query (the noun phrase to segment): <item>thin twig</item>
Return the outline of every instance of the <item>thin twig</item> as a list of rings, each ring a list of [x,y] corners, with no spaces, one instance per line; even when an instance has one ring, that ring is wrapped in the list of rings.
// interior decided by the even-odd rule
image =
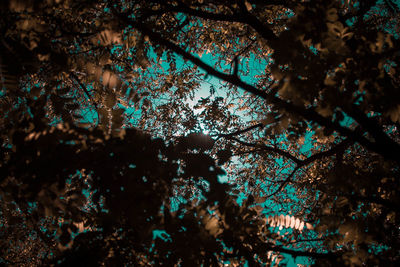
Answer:
[[[98,109],[98,105],[97,104],[92,98],[92,97],[86,87],[75,74],[76,73],[70,72],[70,76],[75,80],[82,89],[89,99],[93,104],[96,110],[97,118],[98,118],[98,122],[100,121]]]

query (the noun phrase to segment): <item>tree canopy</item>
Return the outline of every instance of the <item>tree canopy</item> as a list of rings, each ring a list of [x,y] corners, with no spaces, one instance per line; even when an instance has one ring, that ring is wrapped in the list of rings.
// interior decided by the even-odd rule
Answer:
[[[0,104],[0,264],[14,266],[60,265],[65,266],[271,266],[282,266],[301,258],[297,263],[321,266],[397,266],[400,261],[400,155],[400,78],[399,6],[395,1],[283,0],[262,1],[258,0],[120,0],[5,0],[0,3],[0,67],[1,81]]]

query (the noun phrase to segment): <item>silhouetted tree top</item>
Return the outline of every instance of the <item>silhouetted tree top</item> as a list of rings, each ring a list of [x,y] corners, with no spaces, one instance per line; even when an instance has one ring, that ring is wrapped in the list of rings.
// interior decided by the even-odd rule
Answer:
[[[0,3],[0,65],[1,81],[0,104],[0,161],[1,263],[12,265],[186,265],[191,266],[228,264],[258,266],[284,263],[287,255],[308,257],[317,265],[395,265],[399,260],[399,181],[400,146],[398,129],[400,120],[399,67],[399,7],[395,1],[328,1],[242,0],[50,1],[7,0]],[[194,96],[210,82],[210,94],[199,99]],[[229,182],[220,182],[226,171]]]

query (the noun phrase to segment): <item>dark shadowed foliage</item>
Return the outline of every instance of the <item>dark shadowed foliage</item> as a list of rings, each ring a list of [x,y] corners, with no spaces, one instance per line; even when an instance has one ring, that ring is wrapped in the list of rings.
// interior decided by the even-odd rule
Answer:
[[[7,266],[283,266],[298,263],[320,266],[398,266],[400,261],[400,135],[400,78],[399,6],[396,1],[286,0],[123,0],[119,1],[97,0],[2,0],[0,6],[0,264]]]

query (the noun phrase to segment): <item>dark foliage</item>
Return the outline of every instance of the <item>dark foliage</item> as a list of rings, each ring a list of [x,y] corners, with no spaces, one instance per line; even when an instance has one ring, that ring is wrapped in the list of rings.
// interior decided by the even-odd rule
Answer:
[[[0,263],[13,266],[59,265],[66,266],[175,266],[216,266],[225,264],[259,266],[284,264],[287,256],[308,257],[317,266],[397,266],[400,260],[399,169],[400,158],[399,29],[399,6],[393,1],[352,1],[166,0],[98,1],[7,0],[0,2],[0,141]],[[221,87],[210,86],[210,94],[191,106],[196,91],[208,81],[210,76],[219,81]],[[223,168],[232,180],[222,184]],[[236,201],[244,194],[245,198],[240,206]]]

